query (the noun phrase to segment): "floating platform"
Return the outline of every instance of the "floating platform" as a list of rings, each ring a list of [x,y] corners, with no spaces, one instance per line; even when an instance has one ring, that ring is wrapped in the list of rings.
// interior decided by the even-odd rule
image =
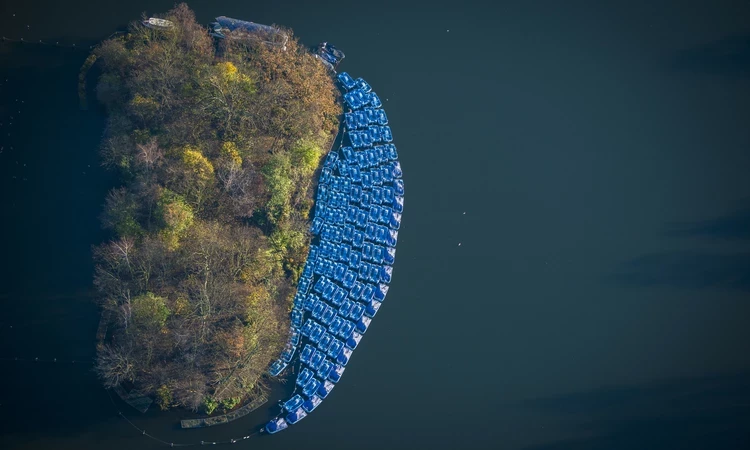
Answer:
[[[183,429],[203,428],[230,422],[245,416],[260,407],[268,401],[268,398],[265,394],[257,397],[247,404],[236,410],[220,416],[203,418],[181,420],[180,424]]]
[[[311,232],[314,236],[294,300],[291,314],[292,336],[281,356],[271,365],[270,374],[277,377],[288,365],[300,364],[295,380],[295,394],[283,403],[282,413],[265,425],[265,431],[272,434],[282,430],[304,418],[321,404],[341,378],[347,365],[384,301],[393,275],[393,267],[404,202],[403,175],[389,122],[379,98],[367,81],[342,72],[336,76],[350,110],[344,114],[344,134],[341,146],[326,157],[320,175]]]
[[[142,413],[146,413],[153,402],[153,399],[136,391],[126,392],[124,388],[120,385],[113,387],[116,394],[124,401],[132,407]]]

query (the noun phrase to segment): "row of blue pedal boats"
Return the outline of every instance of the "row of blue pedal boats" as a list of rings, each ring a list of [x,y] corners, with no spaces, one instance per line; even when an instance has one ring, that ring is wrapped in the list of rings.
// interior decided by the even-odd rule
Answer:
[[[291,337],[279,359],[273,362],[269,370],[271,376],[280,376],[285,369],[299,362],[293,396],[280,404],[283,412],[264,427],[265,432],[274,434],[301,420],[320,405],[343,375],[346,365],[385,299],[391,278],[404,202],[404,185],[397,151],[392,139],[387,117],[379,100],[367,82],[361,78],[355,79],[344,72],[337,76],[347,105],[351,110],[344,115],[344,135],[341,147],[329,153],[321,170],[311,230],[314,239],[299,281],[291,313]]]

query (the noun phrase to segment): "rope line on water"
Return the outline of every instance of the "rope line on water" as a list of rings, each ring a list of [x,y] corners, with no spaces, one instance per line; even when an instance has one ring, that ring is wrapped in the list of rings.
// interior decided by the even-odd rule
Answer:
[[[40,40],[27,40],[23,38],[18,39],[14,39],[2,36],[2,41],[7,42],[29,44],[45,45],[50,46],[64,48],[69,48],[76,49],[83,48],[89,50],[95,47],[94,45],[86,46],[77,46],[75,43],[71,44],[60,44],[59,41],[53,43]]]
[[[34,358],[12,357],[0,357],[0,361],[15,362],[22,362],[45,363],[68,364],[83,364],[87,365],[94,364],[93,358],[89,359],[85,357],[77,359],[49,358],[40,358],[36,357]]]
[[[122,418],[133,428],[139,432],[143,436],[147,437],[152,440],[170,447],[186,447],[204,445],[217,445],[234,444],[251,438],[260,434],[260,430],[245,436],[238,438],[232,438],[228,440],[220,441],[203,441],[191,443],[182,443],[170,442],[148,433],[146,430],[139,427],[135,424],[121,411],[120,411],[110,393],[110,389],[105,389],[110,400],[118,415]]]

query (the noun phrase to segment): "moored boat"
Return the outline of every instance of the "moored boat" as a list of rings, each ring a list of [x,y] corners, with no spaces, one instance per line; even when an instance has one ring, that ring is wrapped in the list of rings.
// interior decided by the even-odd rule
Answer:
[[[287,428],[288,428],[288,424],[284,418],[277,418],[272,420],[265,426],[265,430],[270,434],[274,434]]]
[[[323,399],[316,395],[312,395],[310,398],[303,403],[302,408],[308,413],[312,412],[322,401]]]
[[[286,417],[286,421],[290,424],[294,424],[301,420],[307,416],[307,414],[301,406],[300,408],[293,412],[290,412]]]
[[[252,40],[256,40],[272,46],[279,47],[286,51],[286,46],[289,37],[286,33],[275,27],[231,18],[224,16],[219,16],[210,24],[211,28],[211,35],[220,39]]]
[[[317,48],[314,55],[318,59],[328,68],[334,72],[339,63],[345,58],[345,54],[339,49],[327,42],[322,42]]]
[[[174,23],[170,21],[165,19],[155,18],[152,17],[142,21],[141,23],[145,26],[149,28],[160,30],[165,30],[170,29],[174,27]]]

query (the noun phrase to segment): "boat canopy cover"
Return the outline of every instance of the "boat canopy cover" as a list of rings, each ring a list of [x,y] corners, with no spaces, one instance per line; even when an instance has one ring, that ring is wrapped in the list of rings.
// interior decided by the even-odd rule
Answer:
[[[298,394],[289,399],[287,402],[284,403],[284,409],[285,409],[290,412],[295,410],[300,407],[304,403],[304,399]]]
[[[287,363],[281,360],[277,360],[269,367],[269,372],[271,376],[277,376],[287,367]]]
[[[331,392],[335,385],[330,381],[327,380],[323,383],[322,383],[318,389],[317,394],[322,398],[326,398],[329,393]]]
[[[313,378],[304,386],[303,390],[303,394],[308,397],[312,396],[317,390],[321,384],[321,382],[314,378]]]
[[[306,417],[306,413],[301,407],[295,411],[288,414],[286,418],[286,421],[290,424],[294,424]]]
[[[303,363],[307,363],[310,359],[315,351],[315,348],[309,344],[306,344],[302,351],[300,355],[300,359]]]
[[[330,372],[327,379],[335,383],[339,381],[345,370],[345,367],[339,364],[334,364],[333,368]]]
[[[317,371],[317,375],[322,379],[326,379],[333,368],[334,364],[330,361],[326,359],[321,363],[321,364]]]
[[[355,80],[346,72],[343,72],[338,75],[338,79],[347,90],[354,88],[356,84]]]
[[[304,402],[302,406],[305,411],[309,413],[313,411],[321,402],[322,404],[322,398],[316,395],[312,395],[308,400]]]
[[[322,363],[325,357],[325,354],[321,351],[317,351],[311,358],[309,364],[310,368],[314,370],[318,370],[319,367]]]
[[[307,368],[303,368],[301,372],[299,374],[296,381],[296,384],[300,386],[304,386],[314,375],[314,374],[311,370]]]

